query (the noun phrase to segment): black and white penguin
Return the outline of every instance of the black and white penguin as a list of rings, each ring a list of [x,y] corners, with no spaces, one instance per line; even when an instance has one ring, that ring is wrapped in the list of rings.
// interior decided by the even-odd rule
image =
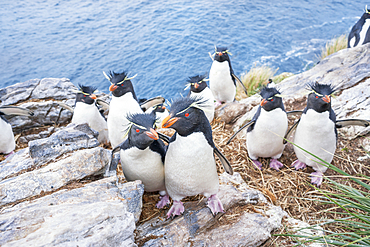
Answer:
[[[208,86],[206,82],[206,76],[196,75],[198,76],[189,77],[188,82],[186,89],[190,86],[190,91],[189,89],[188,97],[197,98],[201,98],[205,101],[204,104],[204,112],[207,118],[210,123],[213,121],[214,117],[215,105],[214,106],[215,99],[212,92]]]
[[[33,112],[32,112],[27,109],[21,107],[11,106],[1,106],[0,109],[0,137],[1,135],[0,142],[0,153],[7,154],[8,154],[6,157],[14,153],[15,145],[16,147],[14,136],[11,125],[4,116],[7,115],[15,115],[34,116]]]
[[[112,98],[109,107],[109,113],[107,119],[108,130],[109,140],[113,148],[122,143],[125,139],[124,135],[128,129],[130,122],[126,119],[129,114],[139,113],[143,113],[143,112],[139,104],[131,81],[134,77],[129,78],[127,72],[118,73],[112,72],[111,71],[109,75],[104,74],[111,83],[109,89],[112,93]]]
[[[169,203],[169,198],[166,193],[164,172],[165,146],[163,142],[159,138],[157,133],[154,129],[156,118],[152,115],[144,113],[135,113],[126,117],[129,122],[129,128],[126,133],[127,139],[112,150],[112,159],[115,152],[120,151],[120,156],[123,172],[127,181],[141,180],[144,185],[144,190],[148,192],[154,192],[159,191],[161,200],[158,202],[157,207],[161,208]],[[111,163],[110,170],[113,169]]]
[[[365,8],[365,12],[362,16],[352,28],[348,37],[348,48],[352,48],[358,46],[358,45],[362,45],[367,43],[370,42],[370,12],[367,7],[367,4]]]
[[[336,120],[336,116],[331,106],[331,96],[335,90],[331,85],[315,83],[309,85],[309,87],[312,91],[308,96],[307,101],[307,105],[300,118],[295,125],[296,129],[293,142],[300,147],[317,156],[327,162],[331,164],[336,147],[337,137]],[[320,161],[294,145],[294,151],[298,159],[292,163],[296,170],[305,168],[307,165],[312,167],[316,171],[311,174],[311,183],[321,186],[323,173],[327,170],[327,167],[318,163]]]
[[[246,94],[247,91],[244,85],[240,80],[234,73],[232,68],[230,59],[228,54],[229,54],[227,47],[215,47],[215,53],[209,75],[210,87],[216,101],[216,106],[220,105],[226,102],[232,102],[235,100],[236,90],[236,80],[240,83]]]
[[[183,214],[184,208],[181,199],[187,196],[202,194],[208,198],[208,206],[213,214],[224,211],[222,204],[217,196],[219,187],[219,183],[214,154],[218,155],[224,167],[225,171],[232,175],[233,171],[232,168],[227,160],[216,147],[212,138],[212,130],[210,124],[201,108],[202,108],[203,99],[190,98],[186,97],[174,101],[171,105],[170,114],[162,123],[163,128],[172,128],[176,130],[175,134],[170,139],[165,159],[165,182],[167,193],[173,200],[173,204],[166,216],[169,217]]]
[[[282,138],[286,133],[288,126],[288,121],[287,114],[285,110],[280,92],[274,86],[266,86],[261,90],[260,95],[262,96],[262,100],[252,120],[239,129],[229,140],[227,144],[242,130],[247,127],[246,142],[248,154],[255,166],[261,169],[263,164],[257,160],[258,157],[267,158],[271,157],[270,166],[272,168],[278,170],[284,165],[276,159],[281,158],[285,145],[283,142]]]
[[[73,116],[71,122],[78,124],[87,123],[93,129],[99,132],[98,141],[101,143],[108,143],[108,128],[106,120],[103,114],[100,112],[95,100],[98,99],[94,93],[97,88],[89,86],[84,86],[79,84],[79,91],[76,92],[76,97],[75,106],[73,110]]]
[[[156,117],[156,128],[160,128],[161,127],[161,123],[169,114],[169,113],[164,104],[161,104],[151,107],[147,110],[144,112],[150,114]]]

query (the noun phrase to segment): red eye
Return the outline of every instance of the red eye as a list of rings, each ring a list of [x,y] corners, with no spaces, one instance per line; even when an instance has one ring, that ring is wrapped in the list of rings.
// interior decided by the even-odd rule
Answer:
[[[316,98],[319,98],[317,95]]]
[[[136,132],[139,133],[141,131],[138,129],[136,129]]]
[[[274,99],[271,99],[271,103],[273,100]]]
[[[83,96],[86,97],[86,95]]]
[[[185,117],[188,117],[189,115],[189,113],[185,113]]]

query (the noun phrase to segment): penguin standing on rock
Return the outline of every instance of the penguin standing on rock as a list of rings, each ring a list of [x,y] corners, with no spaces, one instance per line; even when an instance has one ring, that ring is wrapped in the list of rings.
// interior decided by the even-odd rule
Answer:
[[[127,181],[141,180],[143,182],[145,191],[150,192],[159,191],[161,198],[156,207],[161,208],[170,202],[165,190],[165,186],[164,167],[163,163],[165,158],[165,145],[159,138],[157,133],[154,129],[156,119],[153,115],[142,113],[135,113],[128,116],[129,126],[126,132],[127,139],[119,145],[114,148],[112,152],[112,161],[114,152],[120,151],[120,158],[123,172]],[[117,169],[111,164],[109,170],[111,171]]]
[[[322,164],[321,161],[301,149],[304,149],[328,163],[331,163],[336,149],[337,137],[337,128],[339,128],[350,125],[369,126],[369,121],[365,120],[356,119],[336,120],[336,116],[331,106],[331,96],[336,90],[330,85],[316,83],[308,85],[311,92],[308,96],[307,101],[307,105],[302,114],[300,119],[293,125],[286,135],[287,138],[294,129],[296,129],[293,142],[298,146],[294,146],[294,151],[298,159],[291,164],[296,170],[305,168],[307,165],[311,167],[316,171],[311,174],[311,183],[320,186],[323,180],[323,174],[327,169],[328,167]]]
[[[352,28],[348,37],[348,48],[352,48],[361,45],[365,44],[369,42],[370,42],[370,12],[368,9],[366,4],[365,8],[365,12],[355,25]]]
[[[280,93],[275,87],[267,86],[261,90],[260,94],[262,97],[261,103],[251,121],[240,128],[229,140],[227,144],[242,130],[247,127],[246,143],[248,154],[257,168],[262,169],[262,164],[256,159],[259,157],[267,158],[271,156],[270,167],[277,170],[279,170],[284,165],[278,161],[282,154],[285,146],[282,138],[286,133],[288,126],[288,121],[287,116]]]
[[[205,101],[204,104],[204,112],[207,118],[210,123],[213,121],[214,117],[215,106],[214,103],[215,100],[212,92],[208,86],[206,82],[205,76],[197,75],[198,76],[189,77],[187,86],[185,89],[189,87],[190,85],[190,90],[188,96],[188,97],[197,98],[201,98]]]
[[[0,137],[1,135],[0,142],[0,153],[7,154],[9,154],[5,157],[7,157],[14,153],[15,145],[16,147],[14,136],[11,125],[4,116],[5,115],[13,115],[34,116],[33,112],[32,112],[27,109],[21,107],[11,106],[1,106],[0,109]]]
[[[221,201],[217,197],[219,186],[219,182],[214,155],[215,153],[220,159],[226,172],[233,174],[232,168],[227,160],[216,147],[212,138],[212,129],[202,109],[204,101],[200,98],[182,98],[173,102],[170,109],[170,114],[162,123],[163,128],[172,128],[176,130],[175,134],[170,139],[165,159],[165,182],[167,193],[173,200],[173,204],[166,216],[168,217],[180,215],[185,211],[181,199],[187,196],[202,194],[208,198],[208,206],[213,214],[224,211]]]
[[[112,147],[115,147],[125,140],[124,134],[127,129],[129,125],[129,121],[127,119],[127,115],[135,113],[142,113],[150,107],[164,102],[164,97],[156,97],[148,100],[141,104],[140,105],[137,98],[131,81],[135,76],[129,78],[127,72],[118,73],[112,72],[108,75],[104,72],[105,77],[112,83],[109,89],[112,93],[112,99],[109,106],[109,112],[107,122],[109,139],[111,143]]]
[[[99,110],[95,100],[98,99],[94,93],[97,89],[95,87],[91,87],[79,85],[80,90],[77,92],[76,96],[75,107],[73,111],[72,123],[80,124],[84,123],[88,123],[91,128],[99,132],[98,141],[101,143],[108,143],[108,129],[106,120],[103,114]]]
[[[229,56],[229,53],[226,47],[216,47],[213,62],[209,73],[210,87],[216,101],[216,106],[220,105],[226,102],[232,102],[235,100],[236,90],[236,80],[241,84],[246,94],[248,93],[244,85],[236,75],[234,74]]]

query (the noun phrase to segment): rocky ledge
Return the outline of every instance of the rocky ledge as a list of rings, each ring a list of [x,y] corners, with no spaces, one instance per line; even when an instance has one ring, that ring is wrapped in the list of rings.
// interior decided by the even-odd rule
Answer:
[[[260,191],[249,188],[237,172],[232,176],[220,173],[220,188],[219,197],[227,211],[214,217],[205,205],[205,198],[185,202],[185,211],[182,216],[171,219],[162,218],[167,209],[149,220],[140,220],[141,211],[146,209],[143,200],[144,189],[140,181],[128,182],[116,177],[104,177],[105,168],[110,161],[110,151],[97,142],[97,133],[86,125],[77,125],[69,124],[72,114],[59,106],[58,102],[73,105],[75,96],[72,90],[76,87],[67,79],[48,78],[40,80],[32,80],[14,85],[0,90],[0,105],[19,105],[35,112],[35,117],[16,116],[9,119],[18,138],[18,151],[0,164],[0,246],[102,246],[259,246],[269,239],[272,231],[281,227],[282,217],[289,217],[280,207],[272,205]],[[332,105],[339,119],[352,117],[370,119],[369,107],[370,101],[370,56],[370,44],[355,48],[343,50],[326,58],[310,70],[286,79],[279,86],[285,96],[285,102],[295,102],[301,109],[305,102],[304,89],[308,82],[330,83],[338,87],[340,93]],[[217,115],[231,127],[236,129],[252,117],[259,102],[258,96],[253,96],[240,102],[223,105],[217,111]],[[369,129],[351,127],[344,133],[351,137],[361,134],[368,133]],[[107,95],[100,93],[98,97],[107,99]],[[293,225],[298,225],[297,220],[290,219]]]

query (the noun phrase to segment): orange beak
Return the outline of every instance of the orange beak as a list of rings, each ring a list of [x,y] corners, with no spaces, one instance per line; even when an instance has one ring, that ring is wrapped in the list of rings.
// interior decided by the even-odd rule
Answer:
[[[150,131],[146,131],[147,136],[148,136],[153,139],[156,140],[160,139],[159,138],[157,133],[154,129],[150,128]]]
[[[109,87],[109,91],[113,91],[112,92],[118,88],[119,87],[113,84]]]
[[[163,128],[168,128],[174,124],[178,119],[177,117],[170,118],[173,116],[170,115],[168,116],[162,121],[161,126]]]
[[[330,100],[330,96],[326,95],[322,98],[326,103],[330,103],[331,99]]]
[[[195,83],[194,86],[196,89],[200,86],[199,85],[198,83]]]
[[[263,98],[260,104],[262,106],[264,106],[268,101],[264,99]]]
[[[97,99],[96,95],[95,94],[91,94],[89,97],[95,100],[96,99]]]

